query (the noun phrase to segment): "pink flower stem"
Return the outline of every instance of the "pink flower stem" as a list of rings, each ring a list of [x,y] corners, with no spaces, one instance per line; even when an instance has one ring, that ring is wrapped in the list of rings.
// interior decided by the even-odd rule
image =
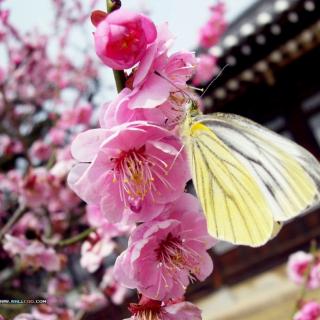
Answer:
[[[2,239],[7,232],[9,232],[12,227],[22,216],[26,211],[27,209],[25,205],[20,205],[14,213],[9,220],[0,231],[0,240]]]
[[[60,246],[66,246],[74,244],[82,240],[83,240],[89,236],[91,232],[95,231],[95,228],[89,228],[87,229],[73,237],[66,239],[62,240],[57,244]]]
[[[304,274],[304,281],[302,286],[297,300],[294,308],[293,315],[301,308],[301,304],[307,292],[308,283],[310,276],[311,271],[316,261],[317,244],[315,240],[312,240],[310,246],[310,250],[309,250],[313,257],[313,258],[308,265],[308,266]]]
[[[125,87],[126,78],[123,70],[113,70],[114,79],[115,79],[116,86],[118,93],[122,91]],[[107,12],[109,13],[120,8],[121,6],[121,1],[119,0],[106,0]]]

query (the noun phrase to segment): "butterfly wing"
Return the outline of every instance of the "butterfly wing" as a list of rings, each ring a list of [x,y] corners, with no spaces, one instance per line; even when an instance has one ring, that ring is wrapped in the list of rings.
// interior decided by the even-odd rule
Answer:
[[[219,239],[225,240],[237,244],[244,244],[254,246],[258,246],[264,244],[272,235],[274,224],[271,210],[261,189],[257,183],[254,176],[237,158],[233,153],[217,136],[212,130],[200,122],[191,124],[190,129],[189,136],[186,143],[191,163],[193,179],[196,190],[198,196],[207,219],[208,229],[210,234]]]
[[[272,234],[271,239],[275,238],[280,232],[282,228],[284,223],[282,222],[274,221],[273,231]]]
[[[275,220],[280,221],[284,221],[294,217],[301,213],[314,204],[319,201],[320,183],[320,165],[313,155],[303,148],[295,143],[245,118],[236,115],[217,113],[209,116],[199,116],[195,118],[195,124],[199,123],[211,129],[215,134],[231,152],[247,169],[254,177],[264,194],[271,209]]]

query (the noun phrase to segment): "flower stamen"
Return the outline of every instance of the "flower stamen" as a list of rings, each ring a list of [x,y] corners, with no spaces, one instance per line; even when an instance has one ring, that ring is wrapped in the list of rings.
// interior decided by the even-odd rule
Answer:
[[[119,183],[120,200],[125,203],[125,206],[138,213],[142,207],[142,203],[145,197],[149,194],[152,200],[156,198],[154,195],[159,193],[153,180],[158,179],[165,187],[174,189],[165,177],[168,173],[168,164],[154,155],[148,154],[145,153],[145,147],[143,147],[138,150],[135,149],[127,151],[123,151],[119,153],[118,157],[111,159],[114,164],[113,175],[113,181]]]

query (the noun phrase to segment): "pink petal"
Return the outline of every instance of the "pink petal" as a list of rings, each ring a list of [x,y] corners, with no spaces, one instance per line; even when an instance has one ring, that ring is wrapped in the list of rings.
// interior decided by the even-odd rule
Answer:
[[[155,55],[157,51],[157,44],[153,44],[151,45],[150,45],[140,63],[134,76],[134,80],[133,85],[134,88],[141,84],[142,82],[146,77],[149,72],[155,57]]]
[[[77,160],[83,162],[89,162],[93,161],[94,157],[96,156],[100,146],[105,139],[111,134],[111,131],[104,129],[92,129],[79,134],[74,140],[71,146],[71,152],[73,157]]]
[[[155,26],[153,22],[147,17],[141,14],[139,15],[140,17],[142,26],[145,31],[145,35],[148,43],[154,42],[157,36],[157,31]]]
[[[117,193],[118,190],[114,190],[113,194],[110,190],[109,192],[104,195],[100,202],[100,206],[102,211],[105,215],[109,222],[114,223],[121,221],[122,217],[123,208],[123,204],[120,199]],[[112,183],[111,180],[110,183]]]
[[[153,108],[162,104],[168,99],[172,85],[167,80],[163,79],[155,74],[151,74],[139,90],[135,90],[136,93],[133,95],[129,102],[128,107],[132,109],[137,108]]]

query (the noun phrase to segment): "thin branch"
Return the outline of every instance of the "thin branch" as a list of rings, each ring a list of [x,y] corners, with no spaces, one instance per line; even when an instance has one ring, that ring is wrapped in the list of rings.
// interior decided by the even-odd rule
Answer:
[[[62,241],[58,242],[58,246],[66,246],[74,244],[80,241],[85,239],[89,236],[91,232],[95,231],[95,228],[89,228],[80,233],[75,236],[68,239],[60,240]]]
[[[310,254],[311,252],[313,258],[312,259],[308,265],[308,266],[304,274],[304,279],[303,284],[299,293],[299,295],[294,308],[293,314],[292,316],[299,310],[301,306],[301,302],[303,301],[305,296],[307,292],[308,284],[310,278],[310,274],[317,260],[316,257],[317,245],[315,240],[314,239],[311,243],[310,248]]]
[[[5,234],[9,232],[13,226],[22,216],[27,210],[26,206],[23,204],[21,204],[13,214],[9,220],[0,231],[0,241],[1,241]]]

